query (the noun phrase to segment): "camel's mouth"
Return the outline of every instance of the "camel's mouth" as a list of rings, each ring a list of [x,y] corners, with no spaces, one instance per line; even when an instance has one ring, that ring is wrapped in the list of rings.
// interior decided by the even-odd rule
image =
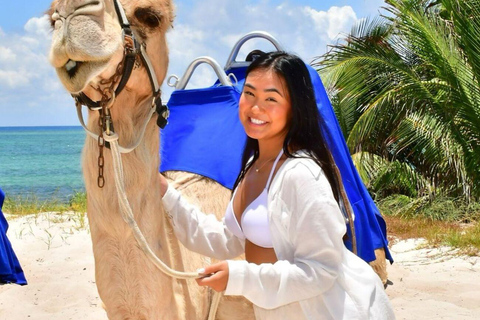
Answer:
[[[70,78],[74,78],[83,63],[79,61],[69,60],[68,60],[64,67],[63,67]]]
[[[82,91],[94,78],[104,71],[107,65],[108,65],[109,59],[104,60],[90,61],[80,61],[69,59],[64,63],[60,66],[56,68],[57,74],[62,83],[70,93],[78,93]]]

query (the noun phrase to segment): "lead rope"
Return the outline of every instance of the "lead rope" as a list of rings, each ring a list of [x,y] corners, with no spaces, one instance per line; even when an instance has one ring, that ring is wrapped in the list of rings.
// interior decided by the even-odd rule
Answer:
[[[163,261],[159,259],[151,249],[136,222],[134,218],[132,210],[127,197],[124,185],[123,165],[118,147],[118,135],[113,132],[109,134],[104,133],[103,137],[105,141],[110,143],[112,154],[115,179],[115,184],[118,196],[120,209],[124,221],[128,224],[132,231],[137,242],[141,249],[155,266],[168,276],[178,279],[191,279],[200,278],[202,275],[196,272],[182,272],[174,270],[167,266]],[[223,295],[223,292],[214,292],[208,316],[208,320],[214,320],[215,318],[220,300]]]

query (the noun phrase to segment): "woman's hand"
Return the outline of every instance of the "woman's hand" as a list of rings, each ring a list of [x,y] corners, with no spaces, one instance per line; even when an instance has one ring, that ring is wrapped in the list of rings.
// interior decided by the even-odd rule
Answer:
[[[229,270],[227,261],[223,261],[218,263],[208,266],[203,269],[196,270],[200,273],[206,276],[205,277],[196,279],[198,285],[203,286],[207,286],[218,292],[225,291],[228,282],[229,274]]]

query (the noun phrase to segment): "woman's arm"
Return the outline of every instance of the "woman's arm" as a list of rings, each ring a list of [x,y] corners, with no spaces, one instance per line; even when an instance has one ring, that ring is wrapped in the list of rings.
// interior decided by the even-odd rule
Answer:
[[[217,220],[216,216],[212,214],[204,214],[196,207],[187,202],[180,193],[167,183],[166,179],[162,175],[161,180],[162,187],[161,190],[164,208],[171,221],[176,236],[182,244],[190,250],[197,252],[204,255],[218,259],[231,259],[244,253],[244,243],[236,237],[228,230],[223,222]]]
[[[288,241],[293,248],[293,261],[280,260],[274,264],[252,264],[245,261],[228,261],[229,267],[229,278],[225,294],[232,295],[242,295],[260,307],[270,309],[319,295],[331,288],[335,282],[342,263],[343,249],[343,243],[342,238],[346,230],[344,219],[334,198],[329,183],[322,170],[300,163],[285,174],[280,195],[285,207],[281,211],[290,215],[290,231],[281,231],[287,233]],[[271,214],[281,214],[279,211]]]

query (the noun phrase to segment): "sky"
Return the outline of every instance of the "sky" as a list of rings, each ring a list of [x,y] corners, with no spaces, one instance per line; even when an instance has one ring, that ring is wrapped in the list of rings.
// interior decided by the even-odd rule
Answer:
[[[381,8],[384,4],[383,0],[229,0],[175,0],[176,16],[173,28],[166,34],[170,53],[170,63],[167,77],[171,75],[182,76],[190,63],[196,58],[202,56],[210,56],[223,67],[235,43],[244,35],[253,31],[265,31],[272,35],[285,50],[299,55],[304,61],[309,62],[326,52],[328,46],[334,44],[362,19],[376,16],[384,12]],[[58,80],[54,70],[48,62],[48,52],[51,39],[51,33],[48,18],[45,13],[51,2],[47,0],[15,0],[2,3],[3,9],[0,13],[0,127],[9,126],[79,126],[73,100]],[[203,64],[196,69],[186,88],[196,88],[210,86],[217,77],[209,66]],[[245,43],[238,56],[239,60],[253,49],[271,50],[275,48],[265,40],[255,39]],[[162,87],[162,99],[167,102],[173,89],[164,83]]]

